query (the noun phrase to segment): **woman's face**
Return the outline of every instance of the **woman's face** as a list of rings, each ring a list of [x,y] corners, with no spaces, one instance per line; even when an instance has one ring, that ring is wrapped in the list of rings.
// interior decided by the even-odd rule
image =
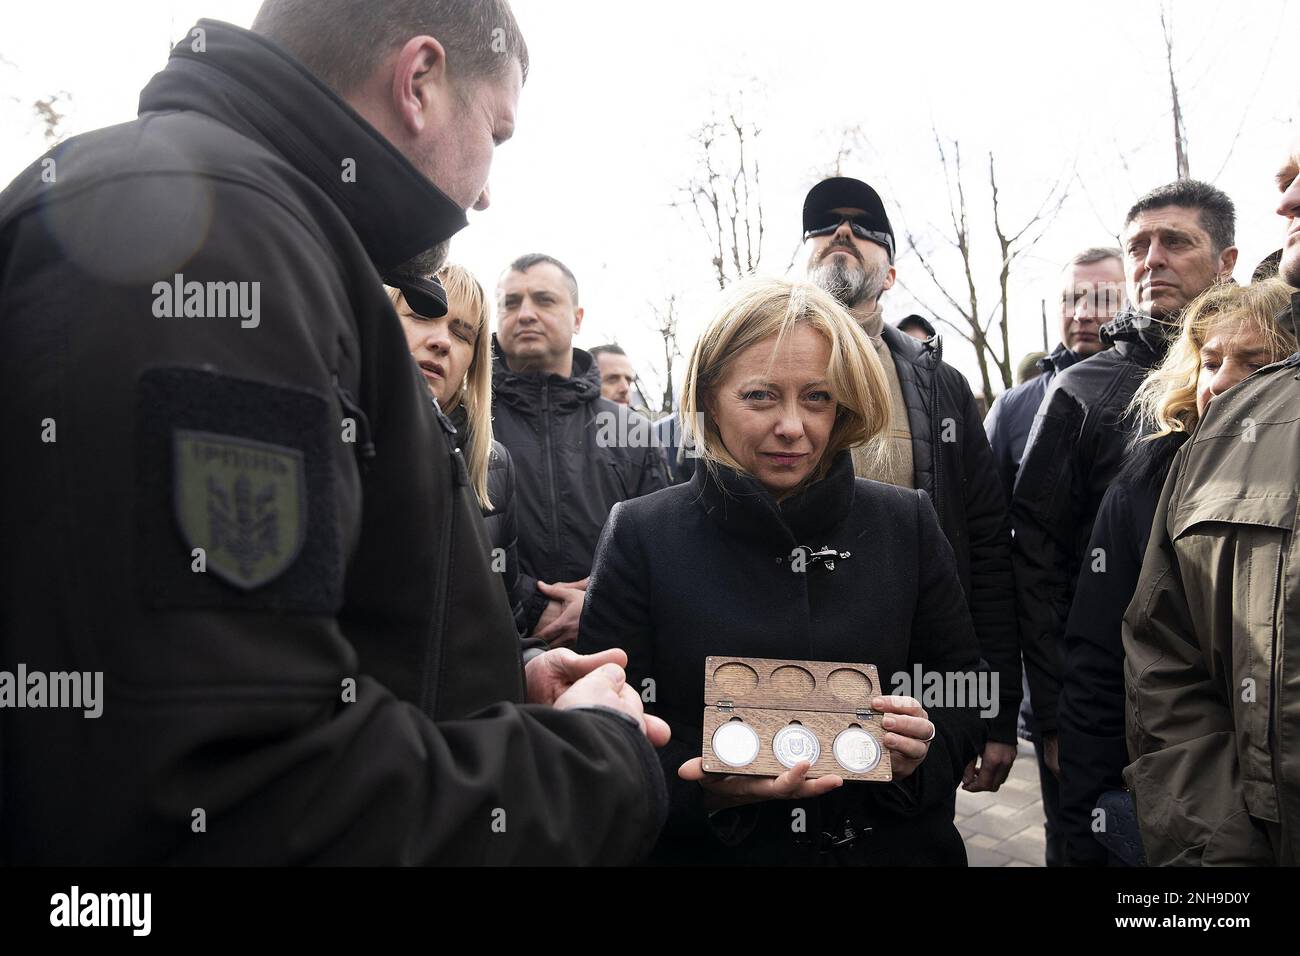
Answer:
[[[397,309],[405,335],[408,349],[419,367],[431,392],[446,412],[453,408],[473,359],[477,335],[475,324],[470,319],[465,304],[449,293],[447,315],[440,318],[425,318],[414,313],[403,298],[399,299]]]
[[[736,356],[727,374],[710,397],[709,408],[728,453],[778,500],[786,496],[818,467],[836,419],[837,400],[827,379],[830,356],[830,343],[805,323],[799,323],[778,346],[776,336],[754,343]]]
[[[1201,368],[1198,376],[1196,397],[1198,416],[1203,417],[1211,400],[1244,379],[1256,370],[1277,360],[1267,349],[1265,340],[1260,330],[1252,324],[1230,324],[1213,329],[1200,351]]]

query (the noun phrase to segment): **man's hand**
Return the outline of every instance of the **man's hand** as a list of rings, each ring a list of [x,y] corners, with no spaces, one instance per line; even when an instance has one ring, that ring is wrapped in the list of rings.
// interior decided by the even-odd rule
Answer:
[[[1055,777],[1059,780],[1061,773],[1059,759],[1059,737],[1055,734],[1043,736],[1043,760]]]
[[[777,777],[734,775],[704,772],[701,758],[693,758],[682,765],[678,771],[680,779],[698,781],[705,792],[704,805],[706,809],[713,810],[759,802],[784,799],[790,800],[816,797],[842,786],[843,778],[832,774],[812,780],[805,779],[810,764],[803,760]]]
[[[537,655],[531,659],[525,667],[528,703],[552,705],[577,681],[606,663],[611,663],[625,669],[628,663],[626,653],[621,649],[613,648],[589,655],[580,655],[568,648],[556,648]]]
[[[631,716],[638,721],[650,743],[657,747],[665,745],[672,734],[666,722],[656,716],[645,714],[640,696],[626,682],[626,676],[622,667],[617,664],[607,662],[577,680],[555,700],[554,705],[558,710],[581,706],[600,706],[618,710]]]
[[[588,578],[578,582],[566,582],[554,584],[538,581],[536,586],[549,600],[531,636],[547,641],[551,646],[561,646],[576,643],[578,630]]]
[[[1017,754],[1017,748],[1012,745],[988,741],[985,746],[977,767],[977,761],[973,760],[968,764],[963,775],[962,787],[969,792],[996,792],[1007,778]]]

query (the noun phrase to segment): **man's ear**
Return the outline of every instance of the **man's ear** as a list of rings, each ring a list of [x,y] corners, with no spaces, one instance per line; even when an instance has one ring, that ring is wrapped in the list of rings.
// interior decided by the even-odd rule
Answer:
[[[882,292],[890,290],[896,281],[896,268],[891,265],[886,274],[882,290]]]
[[[1230,278],[1235,268],[1238,256],[1238,248],[1234,246],[1225,250],[1220,254],[1219,263],[1219,275]]]
[[[444,100],[451,94],[445,50],[438,40],[428,35],[411,38],[399,51],[393,65],[392,84],[392,102],[404,129],[413,136],[419,135],[430,118],[431,109],[439,109],[438,100]]]
[[[574,333],[577,334],[580,330],[580,329],[584,314],[584,309],[580,307],[574,310]]]

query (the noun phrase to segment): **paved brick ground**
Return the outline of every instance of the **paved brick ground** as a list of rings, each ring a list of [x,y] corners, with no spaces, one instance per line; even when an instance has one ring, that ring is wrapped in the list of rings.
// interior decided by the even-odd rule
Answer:
[[[956,824],[964,839],[970,866],[1044,866],[1045,840],[1044,821],[1035,755],[1032,745],[1022,740],[1019,744],[1018,755],[1008,779],[997,793],[971,793],[958,788],[956,802]]]

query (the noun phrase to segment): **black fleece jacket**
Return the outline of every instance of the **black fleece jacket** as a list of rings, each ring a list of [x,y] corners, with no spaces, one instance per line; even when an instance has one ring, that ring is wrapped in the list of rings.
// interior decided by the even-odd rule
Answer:
[[[4,711],[0,857],[10,864],[628,863],[655,838],[666,801],[656,758],[640,731],[613,713],[525,705],[519,642],[464,470],[412,361],[379,275],[455,234],[466,215],[328,87],[277,46],[245,30],[205,19],[202,51],[190,32],[142,94],[138,120],[71,139],[18,176],[0,197],[0,432],[21,442],[24,467],[0,469],[0,669],[104,672],[102,717],[87,720],[74,710]],[[43,444],[31,423],[56,422],[57,441]],[[232,293],[248,308],[231,315]],[[206,830],[191,828],[202,808]]]
[[[523,622],[531,632],[546,605],[547,598],[536,586],[537,581],[576,581],[588,576],[601,531],[613,505],[669,486],[667,466],[652,424],[628,408],[601,397],[598,366],[587,352],[574,348],[571,376],[511,371],[494,335],[493,342],[493,435],[508,449],[515,463],[520,586],[519,593],[525,596]]]

